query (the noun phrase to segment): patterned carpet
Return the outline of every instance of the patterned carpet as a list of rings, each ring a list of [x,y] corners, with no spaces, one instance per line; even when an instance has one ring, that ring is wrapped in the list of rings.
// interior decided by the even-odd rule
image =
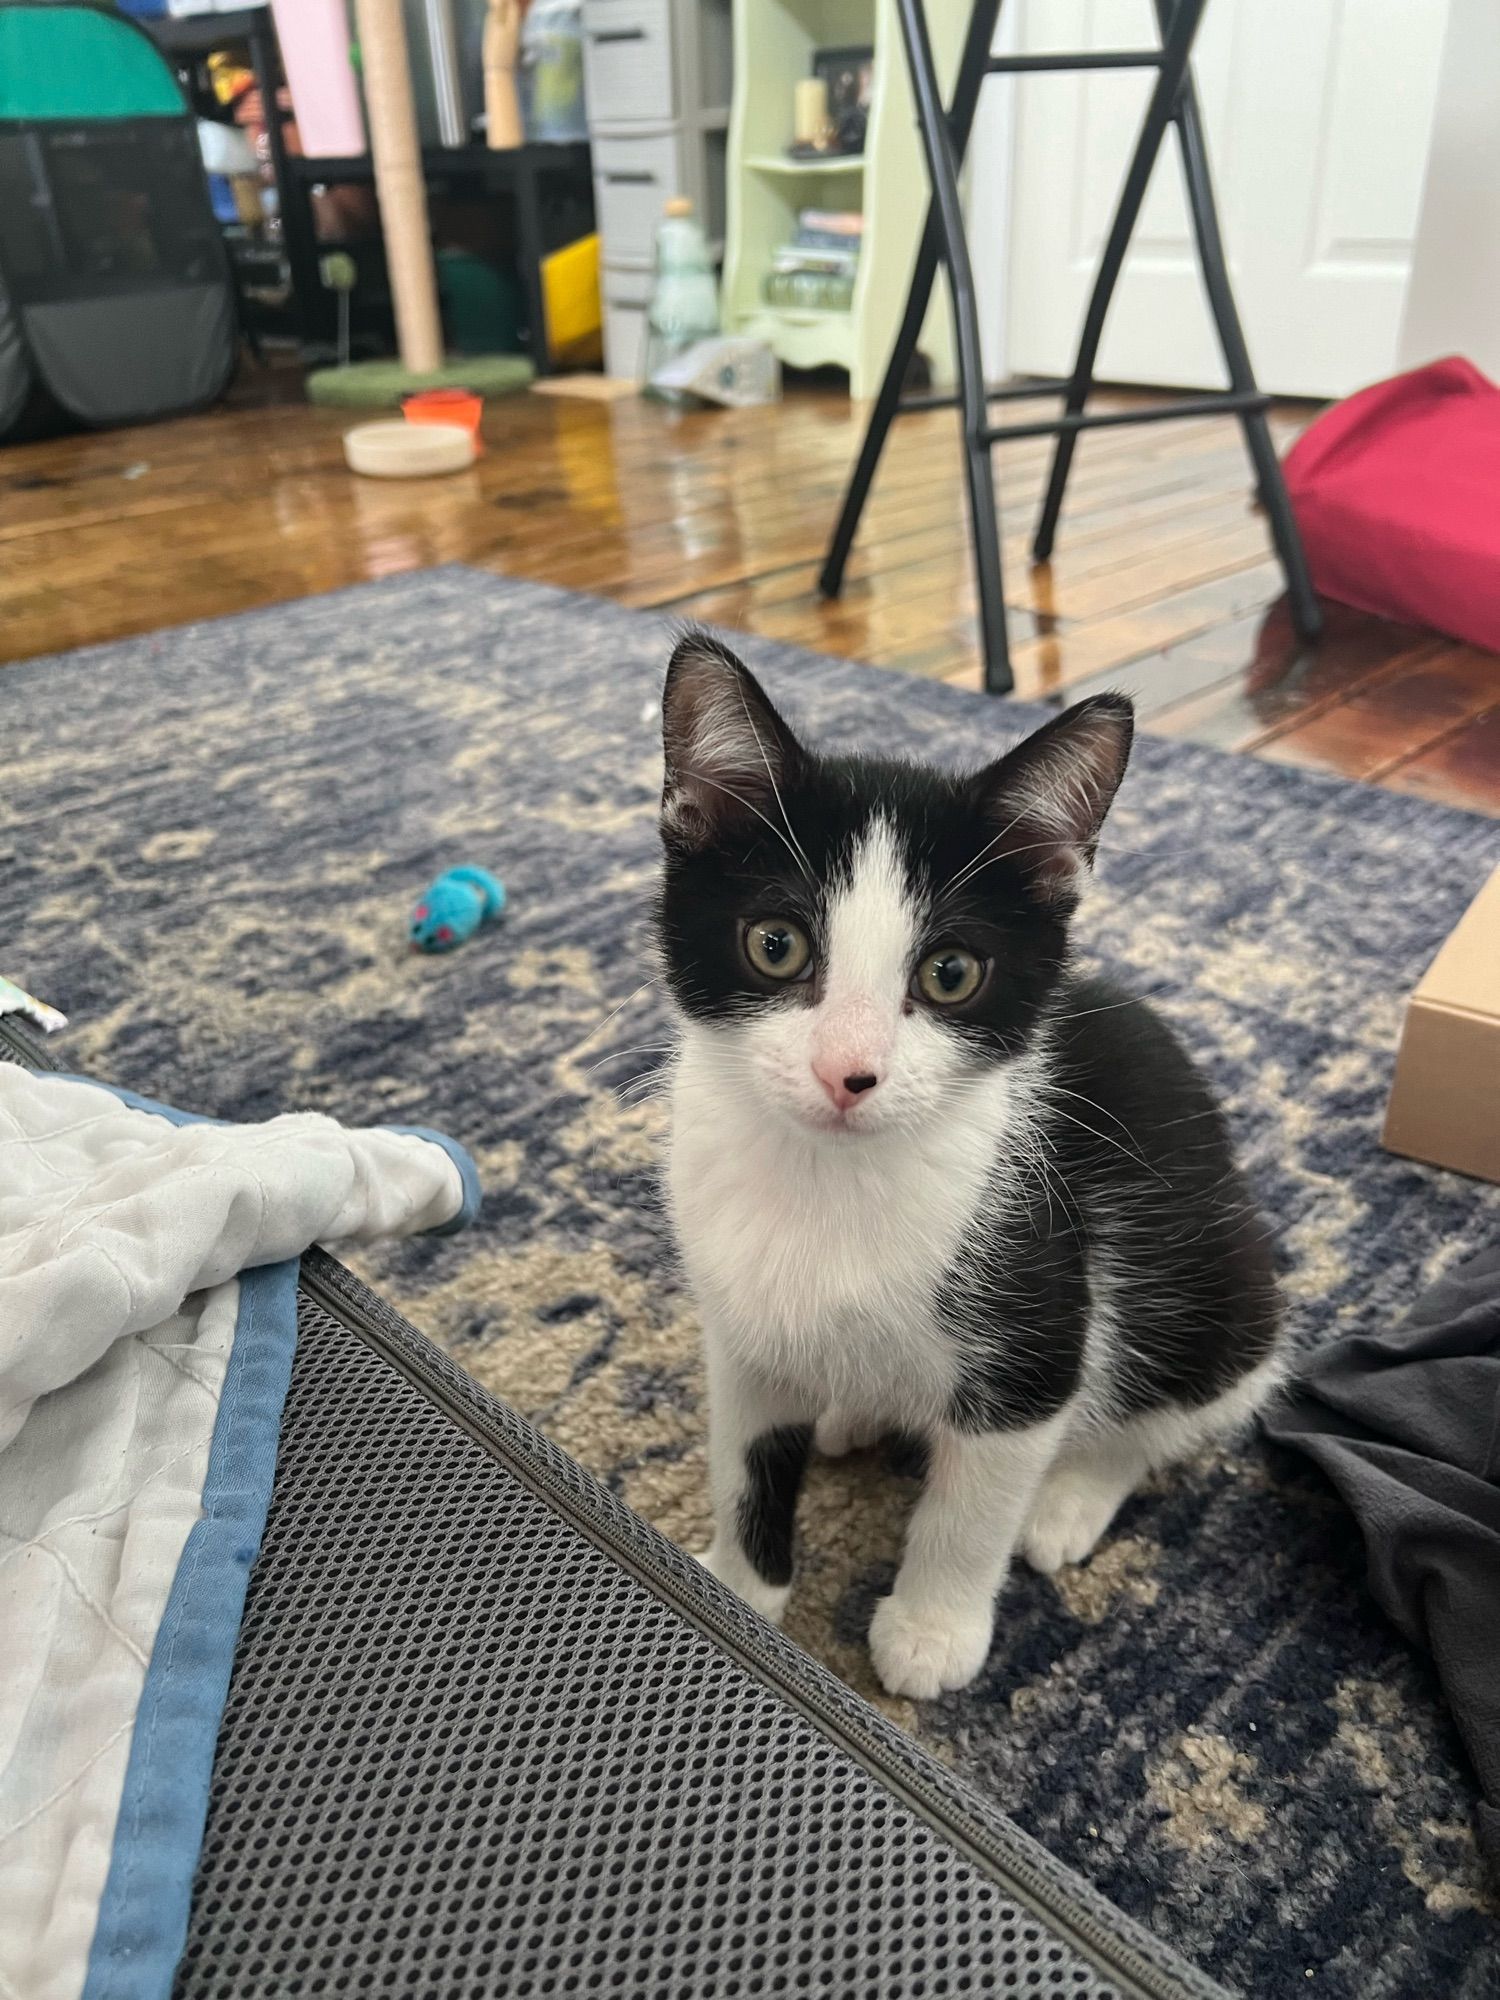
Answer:
[[[652,1182],[660,1111],[651,1084],[666,1039],[647,932],[659,766],[655,697],[669,641],[663,623],[588,600],[456,568],[0,672],[0,966],[71,1013],[70,1063],[211,1114],[254,1119],[291,1106],[446,1127],[473,1150],[489,1192],[486,1219],[465,1237],[405,1247],[366,1270],[415,1320],[676,1539],[705,1539],[703,1427],[693,1314],[676,1282]],[[981,1683],[933,1706],[884,1705],[1044,1841],[1211,1972],[1255,1995],[1476,1996],[1500,1992],[1500,1926],[1469,1835],[1472,1785],[1428,1674],[1363,1597],[1358,1537],[1329,1490],[1250,1443],[1138,1497],[1091,1564],[1053,1581],[1017,1571]],[[1086,935],[1090,952],[1155,994],[1218,1079],[1278,1238],[1299,1339],[1391,1321],[1429,1278],[1500,1227],[1500,1191],[1391,1159],[1376,1142],[1403,997],[1500,852],[1500,828],[1423,802],[1145,740],[1110,823]],[[911,1486],[870,1457],[813,1474],[789,1629],[845,1677],[874,1695],[861,1637],[873,1597],[888,1579]],[[749,641],[745,652],[814,734],[875,748],[974,761],[1004,746],[1025,719],[1014,707]],[[406,910],[435,872],[467,857],[500,871],[513,899],[509,923],[446,959],[403,950]]]

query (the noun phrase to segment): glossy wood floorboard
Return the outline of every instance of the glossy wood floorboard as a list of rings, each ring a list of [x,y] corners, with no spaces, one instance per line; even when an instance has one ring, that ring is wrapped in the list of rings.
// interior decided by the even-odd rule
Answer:
[[[876,666],[978,686],[973,587],[954,416],[938,411],[901,419],[889,445],[839,601],[820,600],[815,575],[863,423],[841,392],[801,387],[771,411],[678,413],[634,399],[610,404],[527,394],[497,401],[485,413],[485,455],[472,471],[446,480],[389,484],[358,480],[344,469],[339,440],[349,418],[305,406],[292,371],[249,370],[224,405],[192,419],[0,449],[0,663],[213,616],[450,560],[607,595],[670,620],[698,618],[865,660]],[[1023,441],[996,454],[1006,585],[1018,693],[1034,697],[1126,687],[1149,730],[1351,776],[1500,815],[1500,658],[1330,605],[1325,641],[1308,650],[1292,634],[1264,521],[1252,508],[1240,435],[1230,422],[1197,419],[1082,438],[1053,562],[1031,566],[1027,541],[1049,465],[1047,441]],[[1283,447],[1309,417],[1306,406],[1274,414]]]

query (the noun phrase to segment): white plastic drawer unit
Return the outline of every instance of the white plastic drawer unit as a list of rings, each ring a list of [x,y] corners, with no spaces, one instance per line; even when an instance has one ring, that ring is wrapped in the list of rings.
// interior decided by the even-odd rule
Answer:
[[[662,132],[638,136],[596,135],[592,144],[597,219],[607,261],[650,263],[654,255],[655,232],[666,200],[682,190],[682,160],[678,134]]]
[[[649,268],[630,268],[605,265],[602,274],[605,356],[606,369],[610,376],[639,380],[643,377],[647,314],[653,276]]]
[[[672,53],[669,0],[587,0],[583,10],[586,99],[594,126],[639,122],[665,122],[677,116]]]

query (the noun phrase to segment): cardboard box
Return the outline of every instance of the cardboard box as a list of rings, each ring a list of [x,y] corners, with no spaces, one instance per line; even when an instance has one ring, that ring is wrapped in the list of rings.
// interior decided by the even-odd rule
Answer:
[[[1383,1136],[1388,1150],[1490,1181],[1500,1182],[1500,869],[1496,870],[1439,952],[1408,1004]]]

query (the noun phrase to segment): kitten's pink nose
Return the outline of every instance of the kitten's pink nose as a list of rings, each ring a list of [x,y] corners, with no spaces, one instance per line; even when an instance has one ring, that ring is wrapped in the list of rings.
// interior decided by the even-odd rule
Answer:
[[[812,1065],[813,1071],[823,1089],[837,1110],[846,1111],[863,1095],[875,1089],[881,1078],[873,1068],[845,1058],[832,1058],[815,1061]]]

